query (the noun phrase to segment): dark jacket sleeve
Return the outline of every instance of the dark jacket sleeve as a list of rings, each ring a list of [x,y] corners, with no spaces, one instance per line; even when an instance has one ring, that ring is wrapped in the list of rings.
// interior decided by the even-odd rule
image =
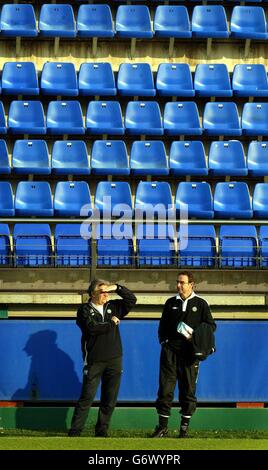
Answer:
[[[158,334],[160,345],[163,341],[164,343],[167,339],[167,334],[165,324],[166,326],[166,317],[168,310],[168,300],[167,300],[164,306],[161,318],[159,323]]]
[[[76,323],[80,328],[83,334],[87,336],[90,335],[99,335],[108,333],[110,330],[116,326],[112,320],[105,322],[97,322],[94,316],[90,315],[88,306],[86,304],[79,306],[77,313],[77,318]]]
[[[117,284],[117,288],[116,293],[123,299],[118,299],[110,301],[116,306],[116,311],[115,316],[116,316],[120,319],[121,319],[127,315],[135,305],[137,300],[136,296],[128,289],[125,287]]]
[[[216,329],[216,324],[212,316],[210,308],[207,302],[204,299],[203,313],[202,318],[202,322],[204,322],[208,324],[212,327],[213,331],[217,330]]]

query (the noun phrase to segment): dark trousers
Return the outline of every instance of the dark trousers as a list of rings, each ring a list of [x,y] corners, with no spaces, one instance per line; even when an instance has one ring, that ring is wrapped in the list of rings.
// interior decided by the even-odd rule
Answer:
[[[181,414],[184,416],[192,416],[196,408],[196,398],[195,394],[196,390],[196,383],[198,375],[199,361],[194,361],[190,358],[184,357],[180,354],[171,350],[166,346],[163,345],[160,358],[160,370],[158,395],[156,403],[156,408],[159,415],[169,417],[170,415],[176,382],[179,381],[179,400],[181,408]]]
[[[116,404],[121,379],[122,367],[122,357],[118,357],[105,362],[96,362],[91,365],[85,366],[84,371],[81,395],[74,410],[74,414],[72,419],[71,428],[74,431],[81,431],[84,427],[89,411],[95,397],[96,392],[101,380],[101,391],[100,404],[96,426],[96,431],[107,431],[111,417]]]

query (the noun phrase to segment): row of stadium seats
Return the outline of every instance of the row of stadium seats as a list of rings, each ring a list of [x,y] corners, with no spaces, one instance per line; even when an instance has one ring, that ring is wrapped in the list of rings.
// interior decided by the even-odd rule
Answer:
[[[134,206],[136,217],[173,217],[176,209],[178,217],[188,218],[209,219],[215,217],[225,219],[231,218],[242,219],[258,218],[263,219],[268,217],[268,183],[259,183],[255,185],[252,201],[251,200],[248,185],[244,182],[221,182],[216,184],[213,199],[210,185],[206,182],[180,182],[177,187],[174,206],[170,185],[166,182],[140,182],[137,187],[135,197],[135,202],[133,207],[130,187],[127,182],[112,182],[102,181],[97,184],[94,201],[94,211],[91,200],[90,188],[85,181],[57,182],[54,194],[54,205],[52,198],[51,188],[48,182],[20,181],[17,185],[15,199],[10,182],[0,182],[0,217],[19,216],[61,217],[78,216],[88,217],[94,213],[105,218],[122,216],[132,218]]]
[[[122,135],[126,132],[131,135],[191,135],[200,135],[204,134],[214,136],[224,135],[229,136],[251,135],[255,136],[262,135],[268,135],[268,103],[264,102],[258,103],[249,102],[244,104],[241,119],[241,125],[236,102],[209,102],[205,104],[203,116],[203,126],[201,126],[198,108],[196,102],[166,102],[162,119],[159,105],[157,101],[128,101],[125,112],[125,121],[123,125],[122,110],[119,101],[90,101],[87,106],[86,117],[86,129],[84,124],[81,106],[79,101],[53,101],[49,102],[45,121],[43,105],[41,101],[11,101],[8,116],[8,126],[6,127],[4,106],[0,101],[0,133],[4,134],[8,131],[13,134],[47,134],[58,135],[62,134],[77,135],[83,135],[86,131],[90,134],[103,135]]]
[[[161,63],[158,68],[155,85],[150,63],[122,63],[119,68],[116,84],[112,67],[110,63],[83,63],[80,67],[78,79],[74,64],[61,62],[48,62],[44,64],[40,79],[40,88],[35,64],[31,62],[6,62],[3,68],[0,89],[4,95],[37,95],[41,92],[44,95],[78,96],[78,94],[85,96],[114,96],[118,94],[124,96],[139,96],[143,97],[152,96],[168,96],[191,97],[195,96],[206,97],[213,95],[219,97],[243,96],[268,97],[268,82],[266,70],[264,64],[237,64],[234,68],[231,82],[226,64],[197,64],[193,81],[189,65],[185,63]]]
[[[264,9],[258,6],[235,6],[232,12],[229,33],[226,14],[224,7],[220,5],[204,6],[195,6],[192,15],[192,26],[190,23],[188,11],[185,6],[167,5],[160,5],[156,7],[152,29],[150,12],[148,7],[144,5],[120,5],[117,9],[114,28],[111,10],[108,4],[84,5],[79,6],[76,24],[72,6],[67,4],[43,4],[40,11],[39,22],[40,36],[73,38],[77,35],[82,38],[101,37],[112,38],[116,33],[119,38],[140,38],[151,39],[154,35],[159,38],[163,37],[188,38],[192,37],[219,38],[228,38],[230,34],[235,38],[249,38],[266,40],[268,37],[266,19]],[[6,37],[36,37],[38,33],[34,8],[29,4],[6,4],[2,7],[0,23],[1,34]]]
[[[136,231],[136,254],[133,247],[133,231],[131,225],[122,226],[121,236],[113,234],[113,227],[98,227],[97,240],[97,266],[104,266],[152,266],[167,267],[178,265],[182,267],[207,268],[219,267],[244,268],[255,267],[268,268],[268,226],[261,226],[258,238],[256,227],[248,225],[221,225],[219,232],[219,242],[218,251],[216,247],[216,233],[213,225],[189,225],[187,233],[178,235],[178,251],[176,252],[173,236],[166,234],[166,228],[161,227],[162,234],[157,232],[157,226],[150,226],[146,235],[147,225],[138,225]],[[52,247],[51,230],[48,224],[20,224],[14,224],[13,235],[13,254],[11,250],[10,231],[7,224],[0,224],[0,266],[29,266],[34,267],[43,266],[72,267],[87,266],[91,264],[91,242],[89,233],[83,235],[80,224],[57,224],[55,228],[54,243],[54,251]],[[109,235],[105,235],[105,230]]]
[[[106,140],[95,140],[92,147],[90,164],[86,145],[84,141],[54,141],[50,161],[47,143],[43,140],[16,140],[13,149],[11,167],[9,160],[7,146],[5,140],[0,140],[0,175],[11,174],[11,169],[14,174],[23,174],[48,175],[52,173],[56,175],[126,175],[138,175],[165,176],[169,175],[180,176],[190,175],[195,176],[204,176],[209,174],[213,176],[242,176],[263,177],[268,175],[268,142],[251,141],[249,145],[246,161],[242,143],[236,140],[226,141],[213,141],[210,146],[207,165],[204,146],[201,141],[173,141],[170,147],[168,160],[165,147],[163,141],[133,141],[128,159],[126,144],[121,140],[110,141]]]

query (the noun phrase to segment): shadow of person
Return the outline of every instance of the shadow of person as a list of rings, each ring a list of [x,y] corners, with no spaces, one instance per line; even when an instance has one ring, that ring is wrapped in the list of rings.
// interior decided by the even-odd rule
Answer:
[[[27,382],[24,387],[19,389],[13,394],[12,399],[15,401],[31,402],[31,408],[23,407],[16,408],[16,427],[20,429],[24,429],[67,430],[67,421],[68,407],[55,407],[55,401],[60,401],[76,399],[80,394],[81,384],[75,370],[74,363],[70,356],[64,351],[58,347],[57,340],[57,333],[52,330],[41,330],[31,335],[24,346],[23,351],[30,359],[30,364]],[[48,402],[46,407],[44,402]]]

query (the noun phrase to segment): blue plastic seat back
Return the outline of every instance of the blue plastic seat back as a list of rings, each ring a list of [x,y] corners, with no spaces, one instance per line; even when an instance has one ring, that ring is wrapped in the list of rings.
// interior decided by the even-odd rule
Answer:
[[[0,29],[4,36],[12,36],[33,37],[37,36],[36,20],[35,13],[33,6],[29,4],[5,4],[2,8],[1,14]]]
[[[76,73],[74,63],[46,62],[43,67],[41,77],[40,87],[43,94],[48,95],[76,96],[78,95],[78,86]]]
[[[56,174],[62,174],[67,175],[71,174],[76,175],[90,175],[90,170],[88,156],[86,145],[84,141],[77,140],[73,141],[64,141],[55,141],[52,151],[52,172]]]
[[[6,62],[4,65],[2,75],[2,90],[3,94],[8,94],[12,95],[16,94],[29,95],[39,95],[39,89],[38,78],[35,66],[35,64],[31,62]]]
[[[51,232],[48,224],[34,224],[29,223],[25,224],[15,224],[13,234],[15,258],[15,266],[28,266],[32,267],[45,266],[50,266],[54,264],[52,255]]]
[[[152,72],[150,64],[146,63],[138,63],[134,64],[126,63],[122,63],[119,68],[117,80],[117,86],[119,94],[126,96],[155,96],[156,94]]]
[[[13,216],[15,215],[14,204],[14,198],[12,188],[10,183],[8,182],[2,182],[4,181],[0,182],[0,216],[2,217],[6,217]]]
[[[227,183],[217,183],[215,187],[214,198],[214,209],[215,217],[226,218],[234,218],[243,219],[252,218],[253,214],[249,191],[247,183],[241,182],[233,182]]]
[[[10,174],[11,172],[10,164],[9,161],[7,145],[5,140],[0,140],[0,174]]]
[[[60,134],[81,135],[85,133],[81,106],[79,101],[51,101],[48,106],[47,113],[47,127],[48,133],[55,134]]]
[[[181,182],[178,186],[176,191],[175,202],[177,213],[181,216],[185,213],[186,218],[188,212],[188,217],[193,218],[210,219],[214,217],[213,208],[212,195],[210,185],[206,182]]]
[[[161,141],[134,141],[132,145],[130,157],[130,164],[131,170],[134,175],[159,175],[164,176],[169,174],[169,170],[168,165],[164,143]]]
[[[187,9],[185,6],[165,5],[158,5],[155,12],[154,23],[154,29],[156,36],[163,37],[188,38],[192,36],[189,17]]]
[[[232,85],[233,91],[235,96],[263,96],[268,97],[268,82],[266,70],[264,64],[237,64],[234,68],[232,81]]]
[[[100,215],[104,214],[108,217],[119,217],[123,212],[127,217],[132,217],[132,200],[130,187],[128,182],[112,182],[102,181],[97,184],[95,195],[95,206],[99,211]]]
[[[116,89],[114,76],[111,64],[106,62],[101,63],[83,63],[80,68],[79,75],[79,91],[81,95],[92,96],[90,95],[111,96],[116,95],[117,91]]]
[[[77,216],[75,217],[83,216],[87,216],[92,214],[92,210],[90,190],[88,184],[83,181],[66,181],[62,182],[58,182],[55,189],[54,202],[54,209],[55,215],[60,216]]]
[[[15,208],[16,216],[26,216],[30,217],[33,216],[50,217],[54,214],[52,202],[52,196],[50,186],[48,182],[43,182],[37,181],[33,182],[27,181],[20,181],[17,186],[15,198]]]
[[[194,93],[192,78],[189,65],[188,64],[178,63],[177,64],[161,63],[158,68],[156,82],[156,87],[157,91],[160,96],[194,96],[195,92]]]
[[[2,102],[0,100],[0,134],[6,134],[7,132],[6,122],[5,117],[5,112],[4,107]]]
[[[265,268],[267,268],[268,266],[268,226],[264,225],[266,226],[261,226],[259,232],[259,239],[260,257],[260,267]]]
[[[232,91],[230,79],[228,71],[226,64],[198,64],[195,69],[194,84],[194,88],[197,96],[206,96],[229,97],[233,95]]]
[[[161,218],[166,216],[169,213],[173,213],[173,205],[172,200],[171,189],[169,183],[165,182],[140,182],[137,187],[136,191],[135,204],[135,210],[137,215],[146,213],[147,216],[153,218],[157,215]]]
[[[238,112],[236,103],[232,102],[208,102],[205,106],[203,117],[203,127],[205,132],[209,135],[229,135],[238,136],[242,134]]]
[[[226,38],[229,36],[226,13],[224,8],[220,5],[211,5],[207,6],[203,5],[199,5],[194,7],[192,17],[192,30],[193,36],[211,38],[215,37],[220,38]]]
[[[57,224],[55,228],[55,260],[56,266],[76,267],[83,266],[89,266],[91,262],[91,243],[89,239],[81,237],[81,224],[70,224]]]
[[[39,101],[12,101],[9,109],[8,124],[9,130],[14,134],[46,134],[46,129],[44,113],[43,104]]]
[[[245,103],[243,108],[242,117],[242,130],[245,135],[268,135],[268,128],[267,124],[268,120],[268,103],[263,102],[261,103]]]
[[[195,102],[169,102],[165,104],[164,113],[164,129],[166,134],[175,135],[181,134],[186,135],[202,135],[202,130],[200,124],[199,115],[197,106]]]
[[[255,226],[239,225],[229,225],[227,226],[221,226],[219,235],[220,255],[220,267],[245,268],[257,266],[257,234]]]
[[[206,162],[205,151],[203,143],[200,141],[173,141],[170,148],[170,158],[169,156],[170,173],[177,176],[180,175],[208,175],[208,170]]]
[[[111,224],[101,224],[99,227],[99,231],[97,245],[97,262],[98,266],[130,266],[134,264],[133,235],[132,225],[123,223],[119,225]]]
[[[268,183],[257,183],[255,186],[253,194],[253,206],[254,216],[258,218],[266,219],[268,216]]]
[[[240,141],[234,140],[228,141],[216,141],[212,142],[210,147],[209,154],[208,164],[211,174],[224,176],[228,175],[245,176],[247,175],[247,169],[243,146]]]
[[[265,13],[263,8],[258,6],[234,6],[231,17],[230,28],[232,36],[240,38],[265,39],[267,39],[267,25],[266,20]]]
[[[113,23],[111,11],[109,5],[105,4],[99,5],[82,5],[79,7],[77,19],[77,28],[78,36],[85,37],[113,37],[115,33]]]
[[[216,259],[216,235],[214,225],[198,225],[193,224],[189,225],[186,232],[185,229],[181,229],[178,239],[179,243],[179,266],[181,267],[204,268],[215,267]]]
[[[174,230],[172,225],[160,222],[155,224],[147,222],[146,224],[138,224],[136,232],[137,244],[138,266],[171,266],[175,264]]]
[[[101,134],[120,135],[124,135],[124,130],[121,107],[118,101],[91,101],[88,105],[87,111],[86,120],[87,131],[92,134]]]
[[[39,27],[41,35],[53,37],[76,37],[76,29],[73,9],[71,5],[63,4],[43,4],[41,7],[39,19]]]
[[[257,141],[253,141],[249,143],[247,159],[248,172],[250,176],[266,176],[268,173],[268,142],[263,141],[261,142]]]
[[[163,130],[162,121],[159,104],[155,101],[130,101],[127,105],[125,116],[125,127],[127,132],[131,134],[138,135],[142,134],[147,135],[163,135]]]
[[[8,224],[0,224],[0,264],[1,266],[5,265],[7,266],[11,265],[11,261],[12,261],[11,257],[10,240],[10,233]]]
[[[91,154],[91,166],[93,174],[101,175],[105,175],[109,174],[114,175],[129,175],[130,173],[129,165],[128,161],[126,145],[124,141],[114,140],[110,141],[104,140],[96,140],[93,144]]]
[[[13,171],[18,174],[34,174],[47,175],[51,173],[47,143],[43,140],[16,140],[14,145],[12,159]]]
[[[116,17],[116,31],[119,37],[134,38],[153,38],[153,33],[151,23],[149,8],[144,5],[120,5],[117,10]]]

